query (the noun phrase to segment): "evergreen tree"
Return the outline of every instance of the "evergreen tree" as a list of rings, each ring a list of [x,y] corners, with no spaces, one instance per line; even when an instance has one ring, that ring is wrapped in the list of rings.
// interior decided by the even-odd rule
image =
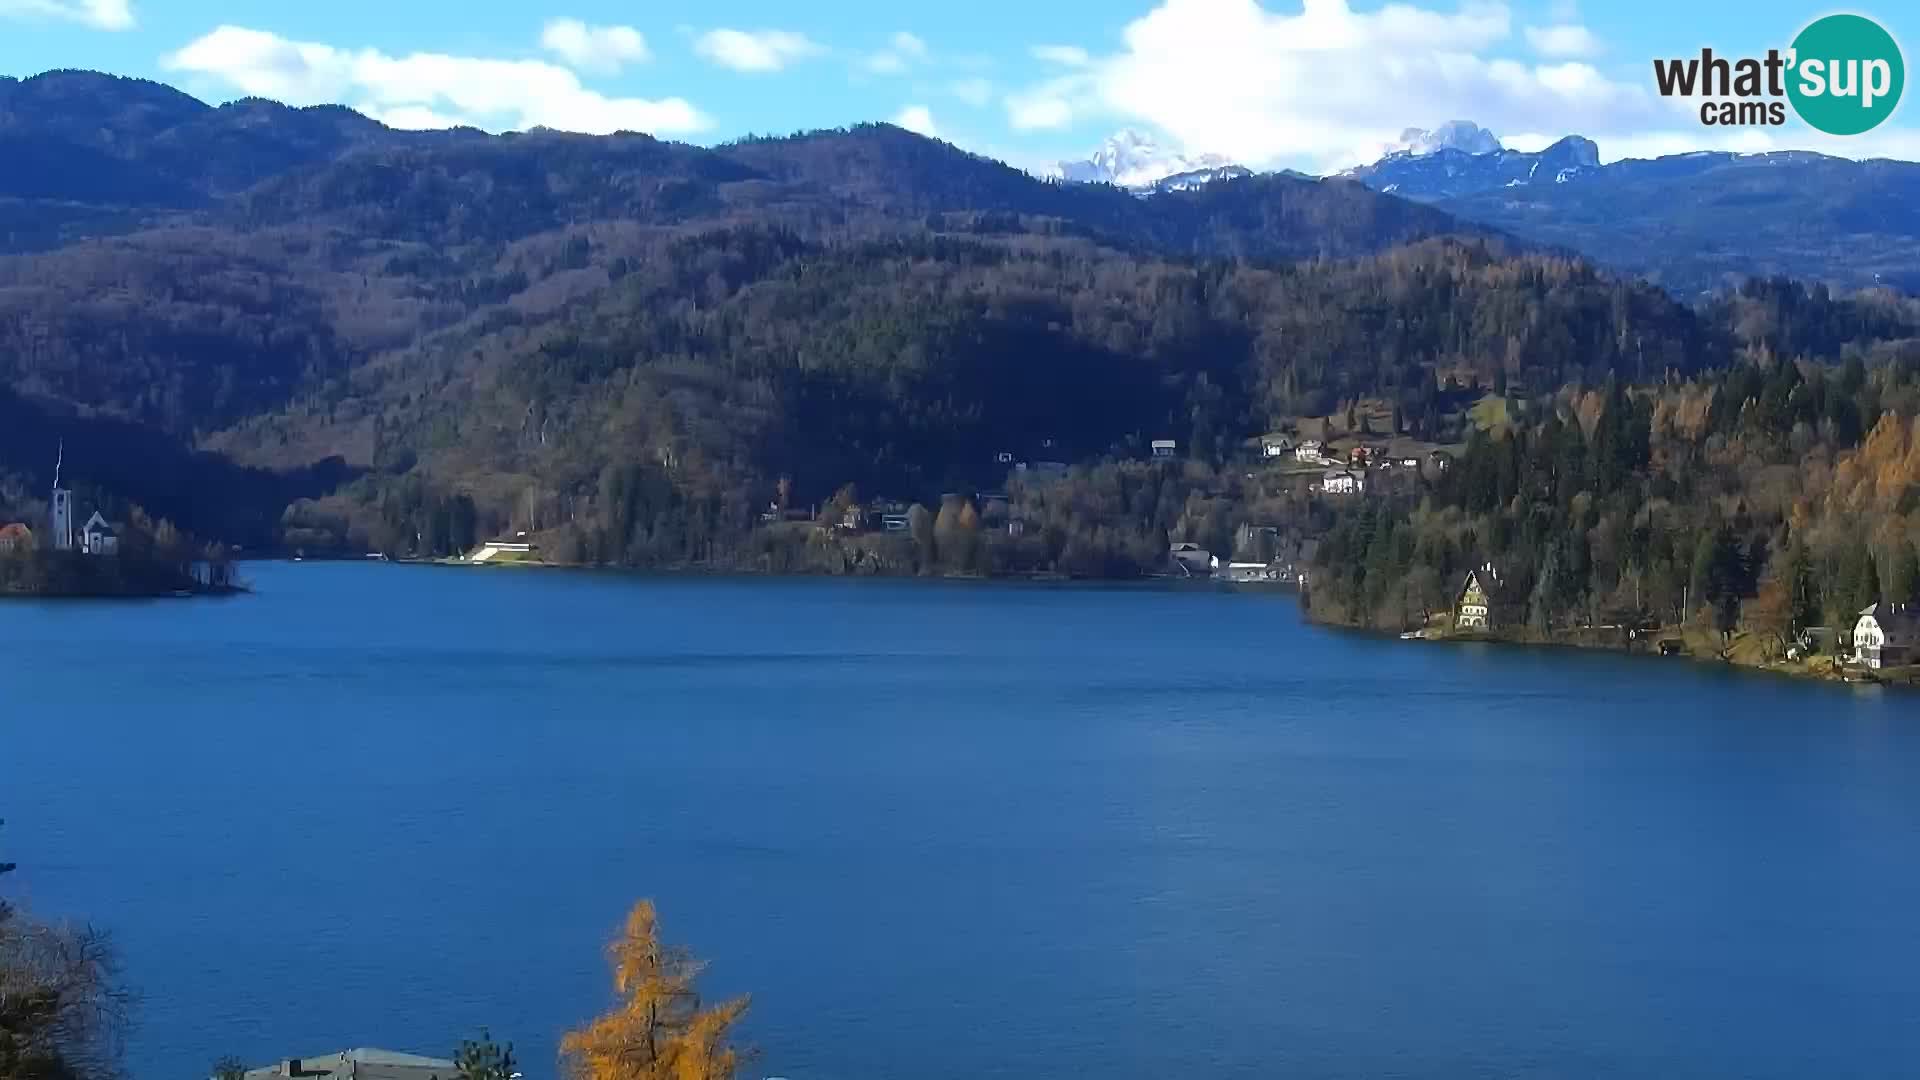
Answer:
[[[457,1080],[512,1080],[517,1070],[511,1042],[504,1047],[493,1042],[488,1032],[483,1030],[477,1040],[464,1040],[454,1058]]]
[[[1904,539],[1895,541],[1894,549],[1888,562],[1887,579],[1883,598],[1892,603],[1908,603],[1914,601],[1916,584],[1920,584],[1920,559],[1916,558],[1915,547]]]
[[[1551,630],[1556,609],[1555,596],[1562,586],[1561,579],[1565,571],[1561,564],[1559,546],[1548,547],[1547,557],[1541,565],[1529,601],[1528,623],[1537,634],[1545,635]]]
[[[1878,600],[1880,591],[1879,575],[1871,552],[1863,538],[1856,536],[1844,546],[1839,572],[1839,588],[1836,597],[1839,607],[1834,613],[1835,626],[1850,626],[1856,613]]]
[[[1821,600],[1818,582],[1806,547],[1796,538],[1790,541],[1785,560],[1785,581],[1790,600],[1792,626],[1797,629],[1817,625],[1821,617]]]

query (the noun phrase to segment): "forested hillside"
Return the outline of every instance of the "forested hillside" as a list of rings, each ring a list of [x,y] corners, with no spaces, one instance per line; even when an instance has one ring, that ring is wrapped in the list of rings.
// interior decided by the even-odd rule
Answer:
[[[1450,607],[1466,569],[1491,564],[1500,581],[1510,634],[1543,640],[1581,630],[1690,623],[1721,632],[1741,627],[1760,635],[1777,658],[1800,628],[1850,626],[1855,612],[1878,599],[1902,604],[1920,595],[1920,430],[1920,304],[1885,297],[1843,302],[1778,281],[1751,283],[1715,310],[1732,327],[1740,361],[1728,369],[1634,385],[1615,379],[1569,387],[1534,400],[1508,434],[1474,433],[1457,465],[1417,501],[1366,503],[1342,511],[1321,550],[1313,598],[1324,617],[1398,629],[1418,627]]]
[[[821,501],[844,485],[909,501],[1004,486],[1009,468],[999,457],[1069,461],[1143,455],[1151,439],[1174,438],[1201,462],[1227,461],[1249,435],[1368,396],[1392,401],[1401,431],[1420,438],[1451,438],[1473,387],[1556,387],[1571,377],[1689,372],[1717,361],[1720,344],[1695,314],[1647,288],[1603,279],[1578,263],[1444,240],[1362,260],[1282,266],[1141,259],[1067,240],[922,234],[856,244],[823,244],[780,229],[732,228],[678,237],[635,257],[603,295],[550,316],[464,326],[398,358],[372,363],[281,411],[220,434],[213,443],[245,459],[270,460],[289,446],[296,461],[330,448],[383,474],[413,471],[512,508],[517,527],[546,528],[592,515],[597,478],[608,465],[643,464],[680,494],[724,504],[730,521],[773,499],[779,479],[795,504]]]
[[[309,495],[312,477],[372,471],[358,488],[476,498],[489,528],[552,515],[537,508],[581,499],[606,467],[670,468],[676,498],[725,502],[730,522],[788,472],[804,497],[856,480],[916,498],[979,469],[999,448],[1059,439],[1055,454],[1095,455],[1153,428],[1213,424],[1226,441],[1260,410],[1226,389],[1250,384],[1247,317],[1210,310],[1224,268],[1369,253],[1440,234],[1481,235],[1438,211],[1375,195],[1357,185],[1274,178],[1145,202],[1114,188],[1053,184],[883,124],[705,149],[645,137],[395,132],[342,109],[292,109],[254,100],[212,109],[166,86],[75,71],[0,83],[0,137],[16,150],[1,186],[0,377],[39,418],[162,435],[179,460],[212,449],[245,464],[300,471],[284,488]],[[244,502],[233,514],[194,514],[199,527],[255,543],[284,505],[282,485],[228,484],[213,498]],[[151,452],[112,469],[118,495],[141,504],[184,500]],[[27,446],[0,464],[31,490],[51,449]],[[307,536],[342,546],[374,541],[353,512],[346,527]]]
[[[444,556],[496,531],[528,531],[574,560],[673,565],[1135,573],[1158,568],[1171,535],[1231,545],[1236,526],[1285,518],[1290,536],[1323,531],[1333,509],[1242,468],[1254,435],[1314,428],[1462,449],[1469,464],[1558,433],[1533,430],[1547,404],[1612,385],[1607,401],[1648,402],[1736,368],[1814,370],[1912,334],[1904,303],[1769,282],[1699,305],[1350,182],[1250,176],[1144,199],[1109,186],[1055,184],[884,124],[698,148],[645,137],[394,132],[341,109],[290,110],[262,101],[210,108],[160,85],[59,72],[0,87],[0,135],[34,151],[0,196],[0,221],[32,222],[0,257],[0,371],[25,422],[0,446],[7,505],[30,513],[53,438],[115,448],[82,467],[122,505],[166,506],[185,528],[255,545]],[[791,520],[916,504],[924,509],[905,547],[847,545]],[[1051,486],[1009,474],[1015,462],[1085,464]],[[991,513],[1017,519],[988,544],[981,493],[1007,492]],[[1176,464],[1141,464],[1153,439],[1177,440]],[[1435,568],[1449,572],[1470,553],[1458,544]],[[1445,487],[1439,504],[1486,508]],[[1851,446],[1845,426],[1823,436],[1836,451]]]

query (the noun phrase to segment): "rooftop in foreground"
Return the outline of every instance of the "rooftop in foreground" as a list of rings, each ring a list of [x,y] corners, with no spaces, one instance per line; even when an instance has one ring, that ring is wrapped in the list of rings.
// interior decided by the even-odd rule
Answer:
[[[274,1065],[248,1070],[244,1075],[245,1080],[284,1080],[288,1078],[305,1078],[309,1080],[457,1080],[457,1066],[450,1060],[378,1049],[361,1048],[316,1057],[288,1059]]]

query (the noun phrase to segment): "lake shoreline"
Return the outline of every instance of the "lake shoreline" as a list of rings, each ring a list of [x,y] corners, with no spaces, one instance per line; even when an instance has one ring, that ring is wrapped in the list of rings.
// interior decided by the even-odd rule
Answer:
[[[195,555],[177,545],[159,549],[144,543],[106,552],[91,552],[62,548],[13,547],[0,552],[0,599],[49,600],[147,600],[229,595],[246,591],[247,583],[237,578],[225,551],[209,547],[204,555]]]
[[[1920,669],[1896,668],[1892,677],[1878,670],[1849,666],[1834,656],[1816,656],[1800,661],[1784,660],[1776,661],[1740,655],[1740,644],[1752,636],[1744,632],[1736,635],[1722,653],[1694,651],[1683,630],[1668,634],[1652,633],[1626,644],[1579,641],[1560,636],[1542,638],[1480,633],[1418,632],[1414,637],[1317,616],[1309,605],[1303,605],[1309,624],[1344,630],[1380,638],[1395,638],[1410,644],[1489,645],[1511,648],[1573,651],[1624,655],[1645,659],[1677,661],[1700,667],[1714,667],[1805,682],[1898,687],[1920,686]],[[1686,650],[1667,656],[1658,651],[1661,640],[1683,640]]]
[[[1833,657],[1815,657],[1805,661],[1769,661],[1738,656],[1740,642],[1751,635],[1737,633],[1724,653],[1698,651],[1685,630],[1655,632],[1629,643],[1606,643],[1575,640],[1561,634],[1544,638],[1472,633],[1424,632],[1417,638],[1322,615],[1310,604],[1308,593],[1292,585],[1273,582],[1236,582],[1219,577],[1191,578],[1168,575],[1132,577],[1080,577],[1059,573],[1007,574],[965,573],[836,573],[829,571],[787,571],[756,567],[715,567],[692,564],[646,567],[559,563],[535,558],[476,563],[462,558],[393,559],[307,558],[306,562],[389,562],[395,565],[474,569],[518,569],[610,574],[636,578],[850,580],[1101,586],[1175,586],[1239,592],[1292,594],[1310,626],[1342,630],[1377,638],[1396,638],[1412,643],[1475,644],[1621,654],[1654,659],[1677,660],[1700,666],[1717,667],[1807,682],[1904,687],[1920,686],[1920,673],[1899,669],[1901,677],[1889,677],[1873,670],[1846,666]],[[1676,639],[1685,642],[1686,650],[1670,657],[1659,654],[1658,641]]]
[[[112,591],[104,590],[0,590],[0,602],[13,601],[124,601],[218,599],[250,594],[252,590],[245,586],[229,586],[215,589],[137,590]]]

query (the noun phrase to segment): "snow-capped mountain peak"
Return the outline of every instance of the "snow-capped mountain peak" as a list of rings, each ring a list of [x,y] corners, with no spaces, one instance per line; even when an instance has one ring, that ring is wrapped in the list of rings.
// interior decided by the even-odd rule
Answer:
[[[1062,180],[1087,183],[1110,183],[1129,188],[1148,188],[1167,177],[1227,169],[1233,164],[1229,159],[1215,154],[1190,155],[1164,148],[1149,135],[1129,129],[1118,132],[1109,138],[1086,159],[1060,162],[1054,172]]]
[[[1417,200],[1435,200],[1493,190],[1572,182],[1600,170],[1598,147],[1590,140],[1579,136],[1568,136],[1535,153],[1501,149],[1475,153],[1454,145],[1441,145],[1420,153],[1410,148],[1393,151],[1372,164],[1353,168],[1338,175],[1358,181],[1383,192]],[[1470,135],[1454,134],[1474,145],[1486,144]]]
[[[1418,157],[1430,155],[1444,149],[1450,149],[1476,155],[1501,151],[1503,147],[1498,138],[1489,130],[1467,120],[1452,120],[1432,129],[1408,128],[1403,131],[1398,141],[1385,147],[1385,155],[1402,154]]]

